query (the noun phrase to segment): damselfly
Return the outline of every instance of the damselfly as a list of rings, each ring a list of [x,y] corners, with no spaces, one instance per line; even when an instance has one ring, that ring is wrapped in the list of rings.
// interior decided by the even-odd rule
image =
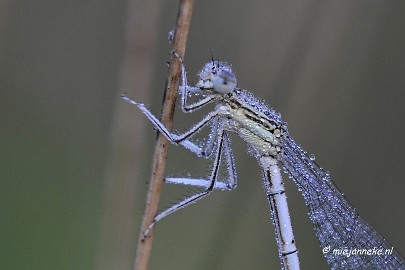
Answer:
[[[215,189],[233,190],[236,186],[236,170],[228,132],[235,132],[248,146],[248,152],[257,159],[263,173],[263,180],[270,206],[282,269],[299,269],[299,260],[289,213],[285,191],[280,171],[279,164],[299,188],[309,209],[309,215],[322,248],[338,248],[344,252],[351,252],[350,256],[333,252],[322,252],[332,269],[405,269],[404,259],[375,229],[359,216],[355,209],[331,180],[329,172],[325,171],[314,161],[314,157],[301,148],[289,134],[286,123],[282,121],[280,114],[256,98],[250,92],[237,88],[237,80],[229,65],[224,62],[211,60],[199,73],[199,82],[194,86],[188,85],[185,68],[182,63],[182,84],[180,88],[182,110],[187,113],[197,110],[210,103],[217,103],[216,107],[189,130],[181,134],[175,134],[169,131],[143,104],[123,95],[123,99],[137,106],[153,124],[155,128],[164,134],[170,142],[184,147],[198,156],[213,159],[212,171],[207,179],[180,178],[167,177],[164,182],[204,187],[203,191],[189,197],[158,214],[145,232],[145,238],[155,223],[172,213],[206,196]],[[209,136],[202,142],[193,142],[192,137],[205,127],[210,127]],[[227,171],[227,179],[218,179],[219,169],[223,163]],[[188,105],[188,100],[191,95],[196,95],[199,100]]]

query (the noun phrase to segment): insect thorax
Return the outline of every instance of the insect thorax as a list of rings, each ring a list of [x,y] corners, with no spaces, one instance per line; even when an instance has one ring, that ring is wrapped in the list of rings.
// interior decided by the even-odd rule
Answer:
[[[259,104],[249,104],[236,93],[238,92],[234,92],[227,95],[223,95],[220,101],[227,105],[227,116],[228,120],[226,125],[227,129],[236,133],[253,149],[254,155],[265,156],[270,156],[276,158],[281,154],[282,149],[281,145],[283,136],[288,132],[285,123],[280,120],[282,119],[272,119],[271,117],[274,112],[269,109],[269,113],[265,114],[266,111],[262,111],[258,109]]]

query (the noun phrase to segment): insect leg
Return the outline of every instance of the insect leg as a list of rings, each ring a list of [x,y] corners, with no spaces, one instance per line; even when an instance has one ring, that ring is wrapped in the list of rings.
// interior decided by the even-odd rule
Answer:
[[[196,133],[204,127],[209,122],[214,118],[220,115],[221,111],[220,110],[216,110],[209,113],[199,122],[190,129],[182,134],[177,135],[171,132],[148,110],[144,104],[131,99],[124,94],[120,97],[130,103],[137,106],[147,117],[151,121],[155,128],[165,135],[166,138],[172,143],[181,145],[198,156],[205,156],[205,152],[198,146],[189,140],[187,139]]]
[[[211,193],[214,188],[218,176],[220,161],[221,163],[221,156],[225,145],[227,145],[222,142],[224,142],[225,134],[224,130],[221,130],[220,134],[217,139],[218,140],[217,144],[218,146],[215,150],[215,156],[214,161],[209,180],[209,184],[204,191],[201,192],[186,198],[180,202],[172,206],[160,213],[155,217],[151,223],[147,228],[144,233],[144,239],[148,235],[150,231],[156,223],[165,217],[188,205],[197,201]]]
[[[228,134],[224,131],[223,145],[223,154],[225,159],[225,163],[226,169],[228,173],[227,178],[223,180],[219,180],[215,181],[214,188],[215,189],[228,190],[232,190],[236,187],[237,183],[237,177],[234,160],[233,153],[230,144],[230,140]],[[200,187],[207,188],[210,184],[210,180],[206,179],[186,178],[168,177],[164,179],[166,183],[187,185]]]

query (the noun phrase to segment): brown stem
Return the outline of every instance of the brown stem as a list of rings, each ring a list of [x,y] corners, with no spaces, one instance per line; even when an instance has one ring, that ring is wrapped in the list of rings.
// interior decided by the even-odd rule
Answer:
[[[167,152],[169,141],[161,134],[159,134],[155,149],[152,170],[145,209],[140,233],[138,243],[134,269],[137,270],[147,270],[152,247],[154,232],[154,227],[149,233],[145,239],[143,233],[149,224],[150,224],[157,213],[159,201],[163,183],[164,173],[168,151]],[[166,84],[165,94],[161,117],[162,123],[170,130],[172,126],[174,111],[177,95],[177,91],[179,87],[181,78],[181,65],[180,60],[172,54],[170,62]],[[186,43],[188,33],[192,14],[193,0],[181,0],[179,6],[176,24],[174,32],[173,51],[177,53],[183,60],[184,58]]]

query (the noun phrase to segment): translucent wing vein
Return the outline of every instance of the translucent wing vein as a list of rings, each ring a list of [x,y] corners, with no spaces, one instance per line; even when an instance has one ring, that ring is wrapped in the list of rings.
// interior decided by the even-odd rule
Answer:
[[[309,209],[309,215],[322,248],[330,247],[330,252],[323,252],[326,259],[332,269],[405,269],[405,264],[404,260],[401,256],[375,229],[359,216],[357,212],[333,182],[328,172],[321,169],[291,137],[286,136],[283,142],[283,153],[280,158],[285,170],[297,185],[304,197],[305,202]],[[382,251],[391,250],[393,254],[376,254],[380,250]],[[357,254],[338,253],[348,251],[356,250]]]

